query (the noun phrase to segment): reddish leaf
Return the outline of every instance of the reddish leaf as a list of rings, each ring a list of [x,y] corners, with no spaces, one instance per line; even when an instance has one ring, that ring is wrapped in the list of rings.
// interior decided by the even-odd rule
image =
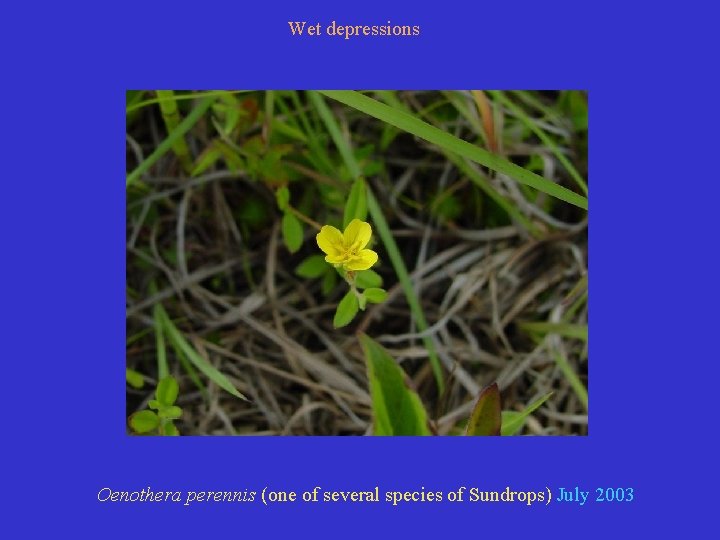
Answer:
[[[482,390],[468,422],[465,435],[484,436],[496,436],[501,434],[501,404],[500,395],[497,383],[493,383]]]

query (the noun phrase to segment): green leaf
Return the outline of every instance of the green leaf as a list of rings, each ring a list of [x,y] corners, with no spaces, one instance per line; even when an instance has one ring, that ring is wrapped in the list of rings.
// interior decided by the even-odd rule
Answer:
[[[461,139],[421,120],[412,115],[379,102],[358,92],[352,91],[321,91],[320,93],[432,143],[440,147],[476,162],[493,170],[507,175],[524,184],[584,209],[588,208],[587,198],[506,160],[499,156]]]
[[[328,296],[335,286],[337,282],[337,273],[334,271],[329,271],[324,274],[321,284],[321,290],[324,296]]]
[[[359,306],[358,300],[356,295],[353,291],[349,291],[340,302],[337,308],[334,318],[333,325],[337,328],[343,327],[350,323],[358,312]]]
[[[291,212],[285,212],[282,219],[282,230],[284,241],[289,251],[294,254],[301,246],[303,239],[303,232],[301,223]]]
[[[312,255],[304,260],[296,269],[295,272],[298,276],[311,279],[321,277],[329,268],[329,264],[327,263],[322,255]]]
[[[287,186],[281,186],[276,192],[276,198],[278,207],[281,211],[285,212],[288,206],[290,198],[290,194],[289,190]]]
[[[363,289],[368,288],[374,288],[381,287],[383,283],[383,280],[381,276],[372,269],[361,271],[356,273],[355,278],[355,283],[356,287]]]
[[[160,425],[160,420],[155,412],[148,410],[142,410],[132,415],[129,420],[131,428],[137,433],[146,433],[156,429]]]
[[[148,406],[150,409],[159,410],[162,406],[162,404],[157,400],[153,399],[148,401]]]
[[[163,405],[168,406],[173,405],[178,395],[179,389],[177,381],[172,376],[168,376],[159,381],[155,394],[158,402]]]
[[[367,288],[364,292],[366,298],[368,302],[373,303],[380,303],[384,302],[387,297],[387,292],[380,288]]]
[[[378,175],[383,171],[384,166],[381,161],[369,161],[364,165],[362,169],[362,173],[365,177],[369,177],[373,176]]]
[[[497,383],[493,383],[482,390],[468,422],[465,435],[478,436],[491,436],[500,435],[502,422],[501,417],[501,404],[500,395]]]
[[[308,137],[300,130],[292,126],[287,123],[281,121],[274,117],[270,123],[272,132],[276,132],[284,135],[292,139],[294,139],[303,143],[308,143]]]
[[[243,171],[247,170],[247,166],[239,154],[236,148],[232,147],[225,142],[220,140],[215,140],[214,145],[220,152],[229,170],[234,171]],[[221,132],[221,129],[217,130]]]
[[[211,146],[202,152],[195,161],[194,168],[192,169],[191,176],[195,177],[203,173],[217,161],[222,155],[219,149]]]
[[[417,393],[406,386],[404,373],[400,367],[384,348],[363,333],[359,337],[363,348],[368,370],[374,422],[374,435],[429,435],[426,412]]]
[[[163,419],[176,419],[182,416],[183,412],[181,408],[173,405],[173,406],[164,407],[159,411],[158,416]]]
[[[354,219],[366,221],[368,209],[367,208],[367,190],[365,182],[362,178],[357,178],[354,182],[344,208],[344,228]]]
[[[501,435],[506,436],[515,435],[523,426],[527,417],[544,403],[552,396],[553,392],[549,392],[528,406],[522,412],[514,411],[502,411],[502,422]]]
[[[180,434],[176,426],[171,422],[167,422],[163,427],[162,429],[163,435],[168,436],[179,436]]]
[[[134,388],[139,389],[144,386],[144,377],[138,372],[128,368],[126,368],[126,380],[128,384]]]
[[[161,312],[165,329],[168,335],[170,342],[198,369],[211,380],[229,393],[237,397],[247,401],[247,398],[237,390],[227,377],[219,371],[196,351],[169,319],[165,310],[161,306]]]

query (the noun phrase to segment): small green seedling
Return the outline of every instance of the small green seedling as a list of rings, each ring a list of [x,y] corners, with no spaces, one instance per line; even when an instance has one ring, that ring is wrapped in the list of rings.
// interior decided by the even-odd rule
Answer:
[[[293,212],[293,208],[290,204],[290,192],[287,186],[282,186],[276,192],[276,200],[278,208],[283,212],[281,227],[283,238],[286,246],[291,253],[294,253],[300,249],[303,241],[303,231],[302,224]]]
[[[160,380],[155,391],[155,399],[149,401],[148,405],[149,409],[142,410],[130,416],[129,425],[135,434],[152,434],[168,436],[175,436],[180,434],[173,422],[182,416],[183,412],[181,408],[175,405],[179,390],[178,384],[171,375]]]
[[[136,389],[141,389],[144,385],[144,379],[143,375],[136,371],[126,367],[126,382],[132,387]]]

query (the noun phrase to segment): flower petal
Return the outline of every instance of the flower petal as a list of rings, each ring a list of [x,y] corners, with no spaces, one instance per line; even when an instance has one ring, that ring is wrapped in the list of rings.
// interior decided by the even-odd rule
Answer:
[[[322,251],[331,256],[337,256],[343,254],[343,234],[336,228],[330,225],[326,225],[321,228],[321,230],[316,236],[316,240],[318,245]]]
[[[328,255],[325,257],[325,261],[332,264],[337,265],[341,264],[342,263],[347,260],[347,256],[344,254],[339,254],[337,255]]]
[[[346,269],[353,271],[357,271],[366,270],[373,266],[378,261],[378,256],[376,252],[368,249],[363,249],[355,256],[345,264]]]
[[[346,247],[352,251],[358,251],[366,247],[370,240],[372,233],[372,229],[369,223],[367,223],[358,219],[353,219],[348,225],[343,234],[344,243]]]

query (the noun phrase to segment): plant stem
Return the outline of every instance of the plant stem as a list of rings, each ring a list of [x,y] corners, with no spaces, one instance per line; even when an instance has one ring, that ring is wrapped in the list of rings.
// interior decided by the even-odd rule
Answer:
[[[323,227],[319,223],[306,216],[290,205],[288,203],[287,209],[298,218],[314,228],[319,231]]]

